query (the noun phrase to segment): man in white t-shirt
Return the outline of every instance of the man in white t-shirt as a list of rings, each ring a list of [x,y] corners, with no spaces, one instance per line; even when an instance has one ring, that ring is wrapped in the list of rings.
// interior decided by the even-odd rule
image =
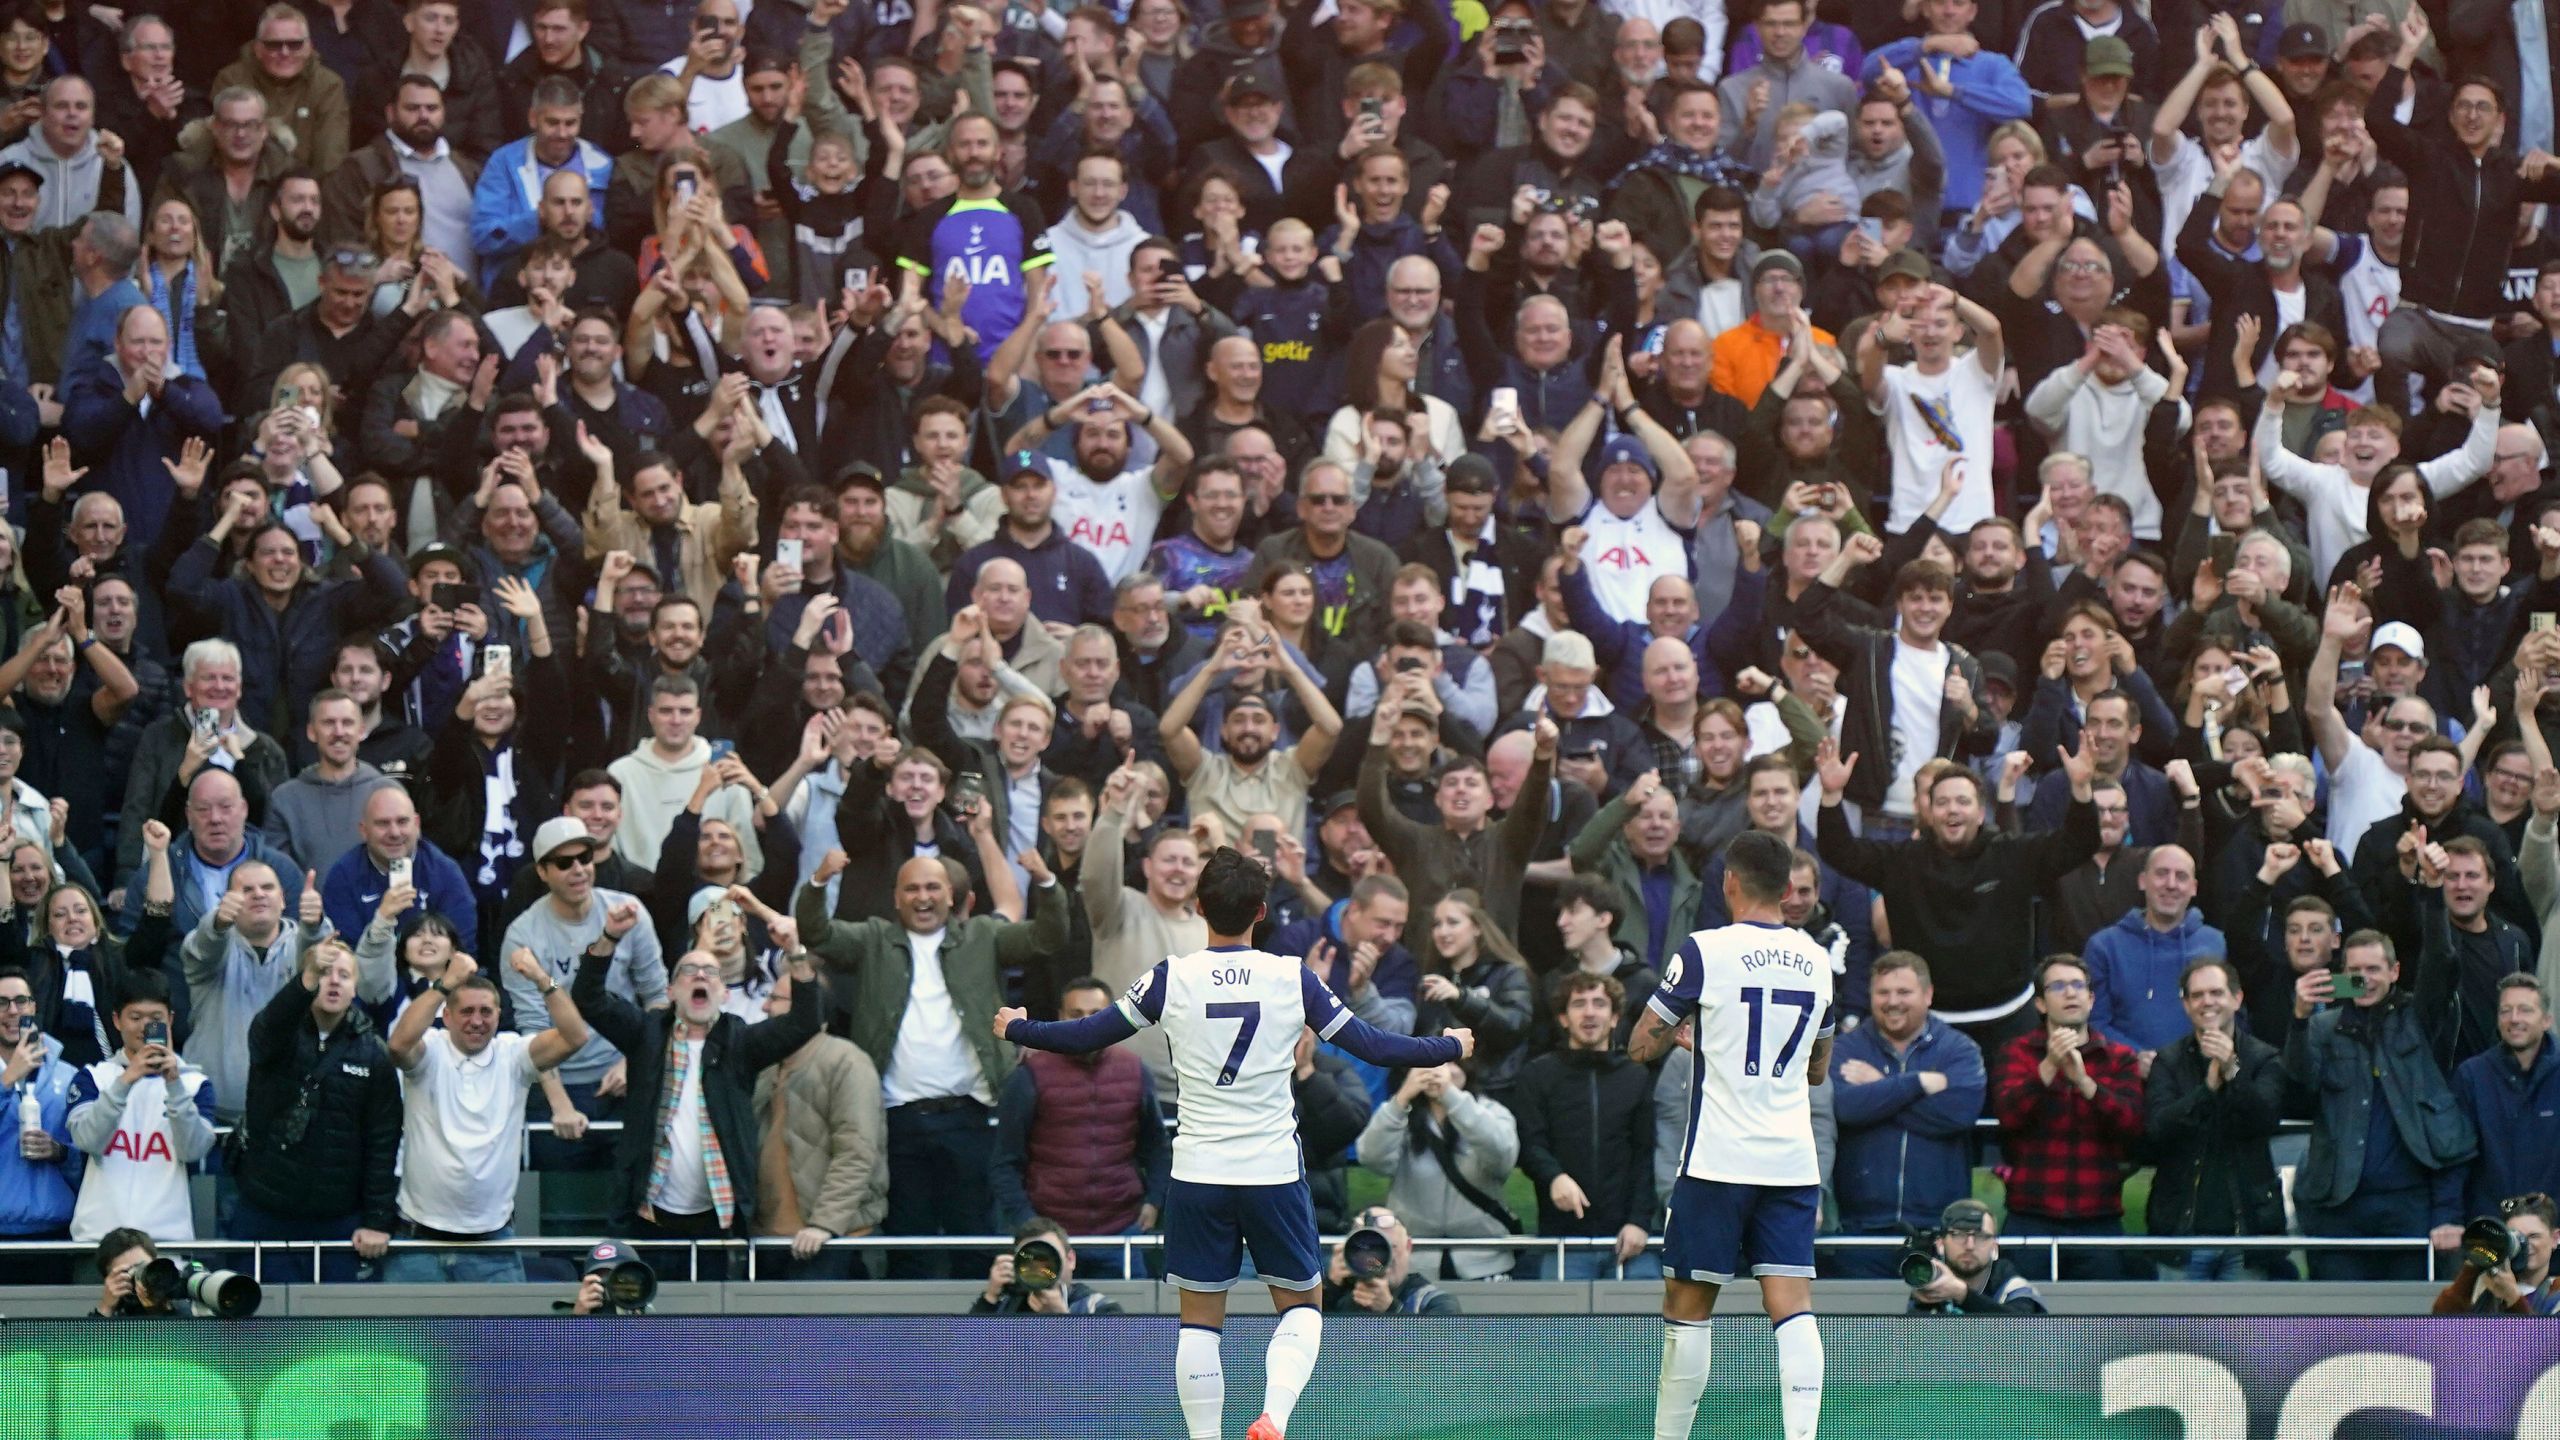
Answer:
[[[566,987],[554,979],[530,949],[518,947],[509,958],[516,975],[541,993],[551,1027],[529,1035],[499,1031],[501,987],[466,954],[454,954],[405,1007],[388,1038],[388,1049],[403,1078],[404,1128],[399,1198],[400,1238],[463,1241],[510,1240],[528,1095],[537,1079],[579,1051],[590,1034]],[[523,1283],[522,1254],[511,1249],[440,1252],[402,1249],[386,1258],[383,1278],[393,1283]],[[446,1025],[432,1029],[440,1010]]]
[[[1579,525],[1588,535],[1581,557],[1602,608],[1617,622],[1645,623],[1653,582],[1666,576],[1689,580],[1692,541],[1702,508],[1698,471],[1679,440],[1635,403],[1618,344],[1613,340],[1604,359],[1600,385],[1560,438],[1548,478],[1547,514],[1557,525]],[[1602,444],[1597,495],[1585,475],[1582,458],[1612,408],[1622,427]]]
[[[2338,465],[2315,463],[2288,450],[2283,443],[2283,396],[2301,389],[2300,377],[2285,372],[2269,391],[2255,429],[2256,453],[2267,482],[2299,500],[2305,511],[2314,577],[2327,577],[2347,551],[2367,538],[2371,488],[2382,471],[2400,458],[2402,418],[2388,405],[2368,405],[2349,413],[2345,427],[2345,444]],[[2473,423],[2462,446],[2419,463],[2415,468],[2434,501],[2448,498],[2488,473],[2495,463],[2502,378],[2497,370],[2481,364],[2468,378],[2443,385],[2436,402],[2440,410],[2468,415]]]
[[[2163,236],[2180,235],[2194,202],[2214,177],[2216,158],[2228,156],[2260,177],[2263,197],[2277,196],[2299,159],[2296,122],[2280,86],[2243,50],[2236,24],[2217,14],[2209,24],[2194,31],[2195,63],[2162,100],[2153,120],[2149,147],[2163,206]],[[2269,120],[2254,137],[2246,133],[2253,103]],[[2196,118],[2200,140],[2183,133],[2190,109]],[[2173,285],[2184,273],[2173,268]]]
[[[1106,383],[1091,387],[1030,421],[1012,437],[1007,450],[1036,450],[1052,430],[1074,425],[1074,462],[1049,461],[1057,491],[1050,518],[1074,542],[1094,554],[1115,584],[1137,573],[1153,543],[1159,519],[1194,456],[1194,448],[1166,414],[1147,408],[1116,386]],[[1130,467],[1132,426],[1145,430],[1158,446],[1153,464]]]
[[[2410,746],[2436,731],[2437,718],[2430,703],[2408,695],[2375,710],[2361,736],[2348,726],[2336,704],[2339,663],[2345,646],[2366,636],[2374,619],[2353,584],[2332,592],[2323,619],[2322,638],[2309,669],[2303,713],[2329,773],[2328,839],[2341,859],[2354,856],[2357,842],[2373,823],[2398,813],[2406,793]]]
[[[1995,396],[2005,356],[2001,323],[1989,311],[1940,284],[1926,287],[1909,317],[1891,310],[1861,333],[1857,355],[1860,377],[1871,408],[1883,417],[1892,461],[1889,528],[1898,535],[1935,501],[1950,459],[1970,457],[1965,486],[1936,523],[1949,534],[1962,533],[1994,513],[1991,479]],[[1916,357],[1909,365],[1887,365],[1886,346],[1909,342]],[[1960,326],[1971,329],[1975,343],[1969,360],[1960,361],[1955,352]]]

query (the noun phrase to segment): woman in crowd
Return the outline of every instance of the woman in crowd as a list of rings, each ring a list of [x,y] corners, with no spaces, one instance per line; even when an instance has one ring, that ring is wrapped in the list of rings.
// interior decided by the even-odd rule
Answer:
[[[1476,1036],[1476,1051],[1465,1064],[1474,1092],[1483,1099],[1504,1103],[1526,1057],[1525,1045],[1535,1014],[1534,985],[1525,960],[1471,888],[1451,891],[1432,908],[1431,955],[1417,984],[1414,1034],[1432,1035],[1452,1026],[1470,1028]]]

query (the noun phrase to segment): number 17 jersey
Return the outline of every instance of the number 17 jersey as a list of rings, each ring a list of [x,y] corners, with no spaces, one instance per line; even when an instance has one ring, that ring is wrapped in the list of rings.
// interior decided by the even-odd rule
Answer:
[[[1833,1035],[1835,1013],[1830,954],[1803,931],[1793,927],[1743,922],[1692,934],[1669,958],[1649,1006],[1663,1023],[1674,1026],[1695,1015],[1691,1110],[1679,1174],[1709,1181],[1766,1186],[1812,1185],[1820,1180],[1805,1071],[1816,1040]]]
[[[1124,1017],[1140,1029],[1160,1024],[1166,1032],[1181,1101],[1171,1165],[1171,1178],[1195,1184],[1258,1186],[1293,1183],[1304,1175],[1293,1089],[1296,1043],[1303,1027],[1328,1040],[1349,1023],[1352,1014],[1302,961],[1247,948],[1213,948],[1169,958],[1139,976],[1117,1004]]]

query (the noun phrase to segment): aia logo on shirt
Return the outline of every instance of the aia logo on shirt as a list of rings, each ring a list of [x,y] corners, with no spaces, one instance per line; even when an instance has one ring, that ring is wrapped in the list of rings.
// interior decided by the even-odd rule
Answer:
[[[132,1132],[120,1130],[112,1135],[105,1154],[110,1158],[120,1155],[135,1162],[146,1162],[152,1160],[174,1161],[174,1156],[165,1134],[155,1132],[144,1136],[138,1136]]]
[[[1070,541],[1092,548],[1109,548],[1126,547],[1133,543],[1131,531],[1124,521],[1103,522],[1087,518],[1079,518],[1072,525],[1069,534]]]
[[[1653,564],[1649,556],[1638,544],[1628,544],[1605,549],[1593,557],[1594,564],[1624,570],[1649,569]]]

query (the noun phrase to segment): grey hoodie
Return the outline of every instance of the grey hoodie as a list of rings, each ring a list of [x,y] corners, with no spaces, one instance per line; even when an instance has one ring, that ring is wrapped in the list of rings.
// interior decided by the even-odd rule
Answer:
[[[1125,210],[1114,211],[1111,225],[1098,234],[1087,230],[1072,210],[1049,229],[1047,235],[1060,276],[1088,274],[1102,278],[1105,304],[1115,308],[1131,298],[1130,259],[1136,247],[1148,238],[1148,231]],[[1081,282],[1057,285],[1050,318],[1054,321],[1077,321],[1084,314],[1087,298]]]
[[[68,158],[57,155],[39,127],[30,129],[20,141],[0,150],[0,165],[25,164],[42,178],[34,229],[39,231],[77,223],[95,209],[103,168],[94,127],[84,138],[81,146]],[[129,176],[123,187],[122,214],[139,228],[141,222],[141,195]]]
[[[1839,197],[1851,217],[1855,217],[1864,197],[1846,162],[1848,147],[1848,117],[1837,111],[1824,111],[1805,120],[1799,133],[1808,151],[1776,187],[1763,186],[1753,193],[1749,205],[1752,222],[1764,228],[1776,229],[1805,204],[1822,195]]]
[[[322,778],[315,763],[275,790],[270,797],[266,830],[273,843],[292,857],[299,869],[326,873],[343,854],[359,842],[358,828],[365,802],[375,790],[400,784],[369,763],[358,760],[349,776],[335,781]]]

